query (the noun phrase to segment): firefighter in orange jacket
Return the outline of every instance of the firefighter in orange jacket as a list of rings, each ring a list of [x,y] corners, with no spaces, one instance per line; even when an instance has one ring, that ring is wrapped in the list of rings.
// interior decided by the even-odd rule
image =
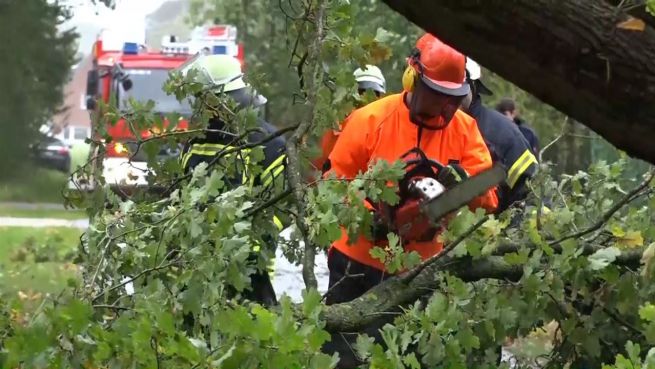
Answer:
[[[366,94],[370,92],[375,99],[379,98],[386,93],[386,81],[381,71],[377,66],[371,65],[366,65],[364,69],[360,68],[356,69],[353,73],[357,86],[361,107],[367,103]],[[323,173],[330,169],[330,163],[328,159],[329,155],[337,141],[340,131],[345,127],[341,126],[339,131],[330,130],[323,135],[320,141],[321,155],[312,161],[315,168],[321,170]]]
[[[344,127],[329,157],[331,167],[326,176],[332,173],[347,180],[352,179],[360,172],[365,172],[370,164],[378,160],[393,162],[399,159],[409,159],[408,173],[432,176],[447,188],[466,178],[492,167],[492,159],[474,119],[458,109],[462,100],[468,93],[470,88],[465,79],[465,56],[430,34],[426,34],[417,41],[416,47],[408,59],[408,65],[403,78],[404,92],[385,97],[354,111],[344,122]],[[342,236],[329,250],[328,259],[330,292],[327,297],[328,304],[350,301],[358,297],[388,276],[383,262],[371,256],[370,252],[374,245],[384,245],[387,231],[379,232],[380,237],[373,241],[362,235],[352,244],[348,243],[347,233],[342,228]],[[407,252],[417,251],[423,260],[440,252],[443,245],[437,241],[438,230],[426,222],[420,234],[409,234],[403,245]],[[403,184],[408,175],[399,182],[401,203],[393,209],[395,218],[411,219],[420,217],[418,207],[403,203]],[[468,204],[471,208],[484,207],[489,213],[497,207],[496,192],[491,189]],[[432,159],[446,166],[438,171],[429,164]],[[380,212],[380,207],[367,202],[367,206],[376,214]],[[347,275],[359,275],[352,279]]]

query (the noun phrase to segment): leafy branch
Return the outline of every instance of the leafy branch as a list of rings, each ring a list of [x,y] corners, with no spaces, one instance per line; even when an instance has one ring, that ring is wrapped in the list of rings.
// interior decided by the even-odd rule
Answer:
[[[304,252],[302,272],[304,282],[307,288],[317,288],[317,281],[314,273],[315,253],[315,247],[309,237],[309,233],[305,223],[305,202],[301,172],[299,148],[303,139],[314,123],[317,115],[317,96],[324,74],[321,57],[321,46],[324,38],[326,10],[328,4],[328,0],[318,0],[318,8],[315,12],[314,16],[316,24],[312,42],[307,52],[298,66],[298,74],[303,81],[303,67],[308,59],[313,65],[311,84],[305,88],[307,92],[306,101],[310,108],[309,116],[302,120],[293,134],[287,142],[288,162],[289,169],[288,173],[289,183],[293,193],[297,207],[298,216],[296,220],[296,224],[302,235],[304,242]],[[307,9],[308,14],[311,10],[311,5]]]

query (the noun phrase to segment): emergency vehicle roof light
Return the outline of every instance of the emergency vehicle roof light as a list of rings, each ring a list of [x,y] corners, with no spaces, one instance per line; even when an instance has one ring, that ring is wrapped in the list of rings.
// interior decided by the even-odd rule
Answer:
[[[125,42],[123,46],[123,53],[126,54],[138,54],[139,50],[139,46],[137,43],[129,42]]]
[[[223,55],[227,54],[227,47],[224,45],[214,45],[212,49],[212,53],[214,54]]]

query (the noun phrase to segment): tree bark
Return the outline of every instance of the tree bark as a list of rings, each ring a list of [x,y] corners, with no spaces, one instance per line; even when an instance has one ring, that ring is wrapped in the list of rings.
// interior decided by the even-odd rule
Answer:
[[[387,4],[410,20],[471,57],[487,68],[587,126],[630,155],[655,163],[655,146],[651,143],[655,134],[655,62],[655,28],[648,25],[642,32],[616,28],[617,24],[630,16],[605,0],[517,0],[513,1],[499,0],[384,0]],[[651,15],[642,14],[648,24],[653,24]]]
[[[402,275],[391,278],[376,286],[360,297],[350,302],[326,306],[323,313],[326,323],[325,329],[331,333],[342,332],[357,332],[382,320],[390,321],[393,316],[389,312],[398,312],[399,308],[411,304],[439,287],[439,273],[447,272],[468,282],[490,279],[517,281],[522,277],[523,265],[509,265],[502,256],[494,255],[475,260],[469,257],[459,258],[448,256],[442,258],[427,267],[408,283],[403,282]],[[631,268],[638,268],[644,249],[635,249],[621,252],[613,263]],[[516,251],[520,248],[516,245],[504,245],[499,250],[504,253]],[[586,246],[583,254],[588,256],[599,249]],[[562,251],[555,245],[554,250]]]

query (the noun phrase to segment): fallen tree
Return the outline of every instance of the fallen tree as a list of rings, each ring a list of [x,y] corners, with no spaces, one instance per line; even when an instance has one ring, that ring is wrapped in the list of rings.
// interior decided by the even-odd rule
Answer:
[[[587,126],[630,155],[655,163],[655,148],[650,139],[655,133],[655,66],[652,62],[655,57],[655,19],[645,12],[645,5],[619,7],[624,1],[584,0],[551,1],[545,0],[490,1],[420,0],[415,1],[385,0],[387,4],[413,22],[457,48],[499,75]],[[616,26],[630,17],[626,10],[637,16],[641,16],[647,24],[643,30],[624,29]]]

